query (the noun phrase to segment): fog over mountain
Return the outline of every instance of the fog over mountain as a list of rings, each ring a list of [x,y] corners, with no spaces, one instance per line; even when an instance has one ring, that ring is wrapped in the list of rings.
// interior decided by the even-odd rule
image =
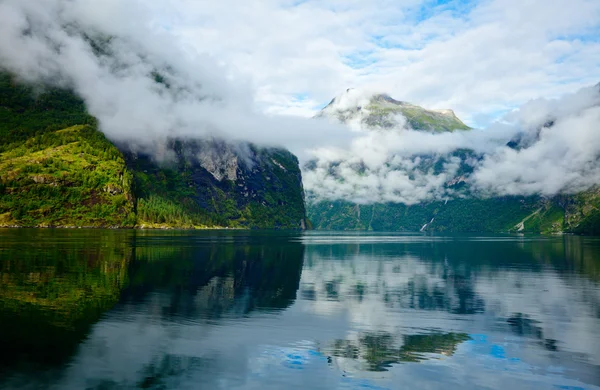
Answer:
[[[392,124],[363,123],[361,115],[369,115],[368,104],[372,97],[386,91],[369,87],[348,91],[337,98],[328,109],[337,112],[361,107],[361,111],[341,124],[338,119],[328,120],[264,115],[255,107],[253,80],[244,77],[216,59],[185,46],[167,29],[156,29],[156,19],[144,2],[68,0],[5,0],[0,3],[0,66],[27,82],[49,84],[70,88],[84,99],[90,113],[98,118],[101,130],[112,140],[158,154],[167,137],[224,139],[231,142],[246,141],[264,145],[285,146],[309,163],[304,173],[305,187],[315,199],[342,199],[365,203],[392,201],[412,204],[424,201],[466,195],[456,189],[455,183],[467,183],[470,195],[486,196],[572,193],[587,189],[600,182],[599,156],[600,152],[600,86],[590,87],[558,99],[540,99],[529,102],[486,129],[434,132],[427,129],[414,129],[414,123],[404,115],[395,115]],[[441,110],[438,115],[455,115]],[[457,156],[456,150],[469,151]]]

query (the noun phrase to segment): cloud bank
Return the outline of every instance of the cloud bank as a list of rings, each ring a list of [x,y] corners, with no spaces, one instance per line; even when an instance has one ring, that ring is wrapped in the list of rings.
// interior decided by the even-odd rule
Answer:
[[[187,2],[184,7],[179,1],[155,0],[157,8],[176,3],[164,17],[172,21],[171,28],[197,50],[210,53],[228,63],[237,65],[243,73],[251,76],[257,88],[256,100],[270,112],[313,115],[335,95],[347,88],[368,85],[380,87],[394,97],[427,107],[450,107],[471,126],[484,127],[507,111],[540,96],[556,97],[596,83],[600,76],[600,2],[593,0],[476,0],[472,1],[386,0],[368,1],[346,0],[271,0],[244,5],[236,0]]]

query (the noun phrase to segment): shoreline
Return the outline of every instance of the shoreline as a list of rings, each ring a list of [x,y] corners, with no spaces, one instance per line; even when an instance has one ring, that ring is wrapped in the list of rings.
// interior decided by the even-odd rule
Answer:
[[[150,226],[141,224],[132,227],[106,226],[73,226],[69,225],[61,226],[31,226],[9,225],[0,225],[0,229],[42,229],[49,230],[53,229],[62,230],[76,230],[80,229],[95,230],[137,230],[142,231],[146,230],[150,231],[169,230],[192,231],[206,231],[210,230],[219,231],[265,231],[292,230],[294,229],[277,229],[273,228],[267,229],[256,229],[237,227],[202,227],[198,226],[192,227],[178,227],[162,225],[158,226]],[[456,232],[450,233],[451,235],[458,234],[479,234],[483,233],[490,234],[507,234],[520,236],[525,235],[550,236],[575,235],[580,235],[572,232],[557,232],[535,233],[528,233],[504,231],[498,232]],[[368,232],[363,230],[320,230],[323,232]],[[404,232],[387,232],[390,233],[425,233],[416,231],[406,231]],[[299,229],[293,231],[310,231],[315,229]],[[581,235],[584,236],[595,237],[591,235]],[[373,233],[378,233],[375,231],[369,231]],[[437,232],[429,232],[435,234]]]
[[[164,226],[153,226],[139,225],[127,227],[113,226],[73,226],[69,225],[59,226],[32,226],[10,225],[0,225],[0,229],[55,229],[64,230],[87,229],[91,229],[122,230],[252,230],[254,229],[244,228],[220,227],[186,227]]]

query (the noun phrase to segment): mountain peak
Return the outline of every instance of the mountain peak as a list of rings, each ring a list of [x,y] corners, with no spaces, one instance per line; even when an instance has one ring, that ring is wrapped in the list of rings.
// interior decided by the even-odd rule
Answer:
[[[349,88],[343,93],[332,99],[330,103],[318,113],[316,117],[327,117],[335,119],[342,123],[369,128],[401,128],[407,125],[415,130],[435,132],[439,132],[470,129],[455,114],[451,109],[431,110],[403,101],[396,100],[386,93],[368,91]],[[405,120],[397,117],[402,116]]]

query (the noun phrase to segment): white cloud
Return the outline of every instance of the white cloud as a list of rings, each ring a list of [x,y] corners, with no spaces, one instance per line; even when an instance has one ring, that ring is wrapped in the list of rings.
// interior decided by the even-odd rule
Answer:
[[[204,62],[225,65],[220,71],[236,84],[247,86],[248,98],[252,97],[262,110],[270,113],[309,116],[317,107],[349,87],[373,86],[383,88],[395,98],[434,108],[453,108],[461,118],[472,124],[477,120],[488,120],[537,96],[554,97],[594,83],[600,78],[600,2],[593,0],[522,1],[514,0],[496,0],[468,3],[452,1],[437,6],[422,0],[386,1],[305,1],[273,0],[245,4],[235,0],[209,1],[166,0],[144,1],[107,0],[100,3],[88,0],[77,0],[61,11],[66,18],[77,18],[82,24],[123,36],[136,37],[145,49],[154,50],[160,46],[160,55],[171,59],[184,53],[192,58],[188,72],[202,72]],[[45,2],[31,1],[20,6],[47,18],[53,13],[46,11],[61,1]],[[299,94],[309,97],[301,102],[293,99]],[[17,17],[6,23],[16,23]]]
[[[222,65],[219,58],[197,51],[165,30],[155,27],[169,22],[159,12],[164,2],[150,3],[138,1],[111,0],[100,3],[88,0],[33,0],[26,2],[18,0],[7,0],[0,3],[0,66],[7,68],[26,80],[36,82],[42,81],[58,83],[71,87],[83,97],[90,113],[98,118],[102,130],[113,140],[130,142],[149,149],[169,136],[190,137],[216,137],[234,141],[250,141],[265,145],[287,146],[300,155],[306,148],[315,146],[320,142],[342,142],[350,136],[342,127],[323,122],[309,127],[307,119],[290,117],[269,117],[257,111],[252,100],[253,89],[251,80],[228,65]],[[96,57],[80,32],[93,36],[114,37],[106,46],[111,55]],[[151,75],[153,71],[160,71],[173,88],[167,88],[156,83]],[[175,2],[173,12],[185,10],[188,2]]]

